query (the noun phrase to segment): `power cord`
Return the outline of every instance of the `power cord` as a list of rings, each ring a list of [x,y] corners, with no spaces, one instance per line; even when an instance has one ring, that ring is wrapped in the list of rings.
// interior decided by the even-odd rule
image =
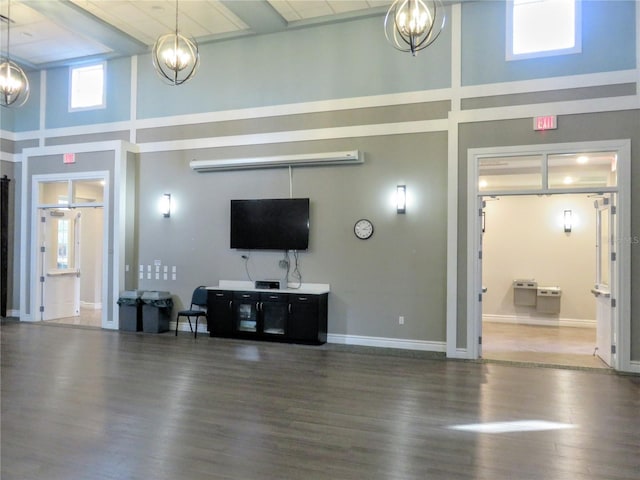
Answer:
[[[245,270],[249,281],[253,281],[250,274],[248,266],[248,261],[250,257],[250,253],[249,255],[242,255],[241,258],[244,259],[245,266]]]
[[[291,288],[297,289],[301,288],[302,282],[302,276],[301,272],[299,268],[299,264],[298,251],[294,249],[293,253],[294,259],[294,268],[292,273],[291,274],[293,278],[298,280],[298,285],[297,287],[293,287]]]

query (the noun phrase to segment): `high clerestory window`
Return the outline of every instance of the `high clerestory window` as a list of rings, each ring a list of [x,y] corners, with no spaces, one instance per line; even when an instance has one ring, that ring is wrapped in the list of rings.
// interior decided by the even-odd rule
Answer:
[[[515,60],[548,56],[561,55],[581,52],[581,0],[507,0],[506,5],[506,56],[507,60]]]
[[[69,98],[69,111],[87,110],[105,108],[106,106],[105,80],[106,72],[106,66],[104,62],[96,64],[70,68],[70,74],[69,83],[70,87]]]

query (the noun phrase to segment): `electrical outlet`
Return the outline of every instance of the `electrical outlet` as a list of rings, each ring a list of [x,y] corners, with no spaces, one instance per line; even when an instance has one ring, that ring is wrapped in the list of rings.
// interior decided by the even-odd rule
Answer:
[[[399,325],[404,325],[405,321],[405,317],[403,316],[399,316]]]

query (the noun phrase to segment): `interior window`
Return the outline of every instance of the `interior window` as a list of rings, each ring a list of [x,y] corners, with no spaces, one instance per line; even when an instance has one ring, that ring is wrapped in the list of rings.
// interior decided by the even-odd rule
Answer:
[[[105,91],[105,62],[87,66],[70,68],[70,78],[69,111],[103,108],[106,106]]]
[[[65,269],[69,268],[69,219],[57,219],[57,269]]]
[[[577,53],[581,52],[581,0],[511,0],[506,2],[507,14],[506,43],[507,49],[506,56],[507,60],[511,60]]]

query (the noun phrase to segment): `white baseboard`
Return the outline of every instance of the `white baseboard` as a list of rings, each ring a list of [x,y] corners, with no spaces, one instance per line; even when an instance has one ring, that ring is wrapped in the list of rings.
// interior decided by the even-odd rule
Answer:
[[[533,316],[496,315],[483,315],[483,322],[519,324],[528,325],[551,326],[573,327],[592,328],[596,328],[596,319],[586,319],[554,318]]]
[[[420,341],[414,340],[390,338],[347,335],[335,334],[328,334],[327,338],[327,342],[336,344],[366,346],[385,348],[392,348],[410,350],[438,352],[446,352],[446,346],[445,342]],[[190,332],[189,323],[181,319],[178,330],[182,331]],[[203,333],[208,334],[206,321],[198,323],[198,333]],[[170,321],[170,330],[175,331],[176,325],[176,321]],[[460,350],[460,358],[466,358],[466,350]],[[195,322],[192,323],[195,328]]]
[[[365,346],[411,350],[438,352],[446,352],[446,342],[424,341],[392,338],[363,336],[336,334],[327,334],[327,343]]]
[[[7,313],[6,311],[7,317],[19,317],[20,313],[19,310],[7,309]]]
[[[86,309],[97,310],[102,309],[102,303],[100,302],[92,303],[94,302],[89,302],[81,301],[80,303],[80,307]]]

